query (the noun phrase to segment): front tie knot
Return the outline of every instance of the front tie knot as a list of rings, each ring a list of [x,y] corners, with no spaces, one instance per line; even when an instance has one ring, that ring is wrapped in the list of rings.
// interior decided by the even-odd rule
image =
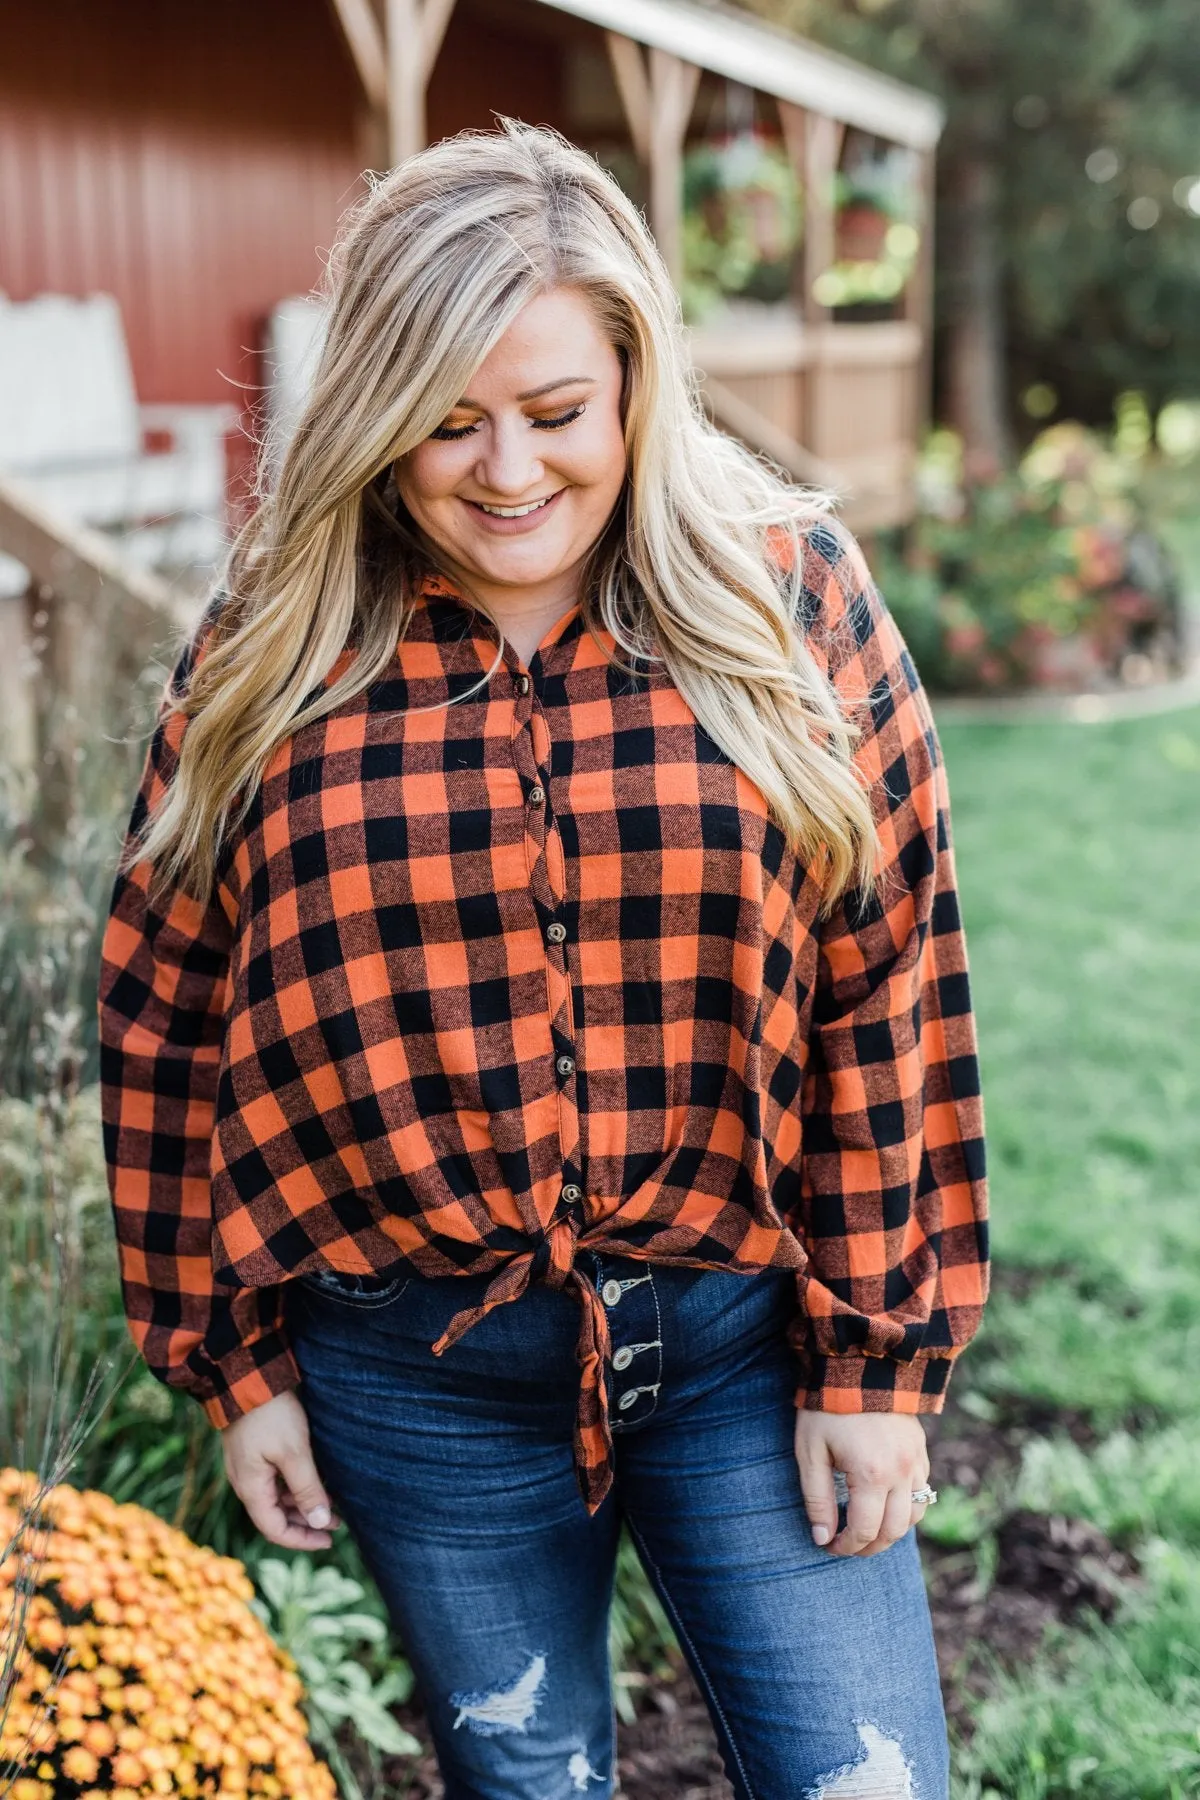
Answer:
[[[431,1350],[441,1356],[496,1307],[518,1299],[536,1281],[554,1289],[573,1288],[582,1309],[576,1351],[581,1373],[574,1434],[574,1458],[577,1481],[589,1515],[597,1511],[613,1484],[613,1451],[604,1368],[610,1345],[607,1315],[592,1282],[577,1268],[578,1227],[570,1216],[551,1225],[532,1251],[520,1252],[501,1268],[485,1291],[480,1305],[457,1312]]]

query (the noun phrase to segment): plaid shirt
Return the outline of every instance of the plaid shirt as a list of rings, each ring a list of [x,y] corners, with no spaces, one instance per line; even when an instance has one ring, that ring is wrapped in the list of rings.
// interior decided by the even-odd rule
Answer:
[[[391,664],[365,692],[291,736],[272,756],[248,817],[223,847],[211,904],[178,891],[149,905],[145,861],[116,879],[103,945],[99,1008],[105,1146],[130,1334],[155,1375],[195,1396],[218,1427],[300,1382],[283,1321],[282,1283],[310,1271],[494,1274],[481,1306],[459,1312],[434,1348],[441,1354],[492,1307],[517,1299],[536,1279],[574,1291],[580,1306],[576,1471],[592,1511],[611,1485],[606,1311],[574,1258],[578,1245],[653,1262],[739,1270],[794,1269],[798,1304],[791,1336],[805,1376],[796,1403],[830,1411],[940,1412],[953,1358],[976,1330],[988,1286],[983,1115],[943,759],[915,666],[851,538],[823,523],[804,537],[804,620],[814,654],[865,731],[854,757],[870,783],[883,848],[880,899],[863,909],[851,894],[821,923],[817,879],[790,853],[759,792],[703,729],[660,663],[616,670],[613,638],[578,606],[556,623],[526,667],[452,586],[429,577]],[[166,689],[129,828],[135,830],[169,783],[186,723]],[[217,608],[211,608],[171,679],[184,685]],[[355,654],[348,646],[325,680],[331,685]]]

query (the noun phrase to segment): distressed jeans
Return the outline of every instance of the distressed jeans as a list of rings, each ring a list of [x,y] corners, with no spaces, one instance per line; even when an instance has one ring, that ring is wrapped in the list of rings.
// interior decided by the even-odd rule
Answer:
[[[616,1457],[616,1486],[590,1519],[577,1490],[572,1458],[578,1304],[570,1293],[536,1284],[516,1302],[498,1307],[440,1358],[429,1350],[455,1312],[479,1299],[488,1278],[310,1274],[286,1284],[288,1319],[317,1466],[378,1585],[416,1674],[449,1800],[601,1800],[617,1791],[607,1623],[620,1527],[624,1521],[705,1698],[737,1800],[947,1800],[946,1726],[915,1528],[877,1556],[837,1558],[812,1541],[793,1452],[797,1366],[784,1332],[795,1305],[793,1276],[660,1267],[586,1251],[578,1257],[606,1306],[613,1345],[607,1368]]]

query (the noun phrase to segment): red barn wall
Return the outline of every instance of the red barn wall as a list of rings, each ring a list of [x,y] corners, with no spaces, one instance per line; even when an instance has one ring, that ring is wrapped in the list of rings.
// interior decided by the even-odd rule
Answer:
[[[427,90],[427,129],[432,142],[463,129],[494,129],[496,112],[534,124],[549,124],[567,133],[562,52],[553,39],[529,31],[527,22],[531,8],[480,4],[480,0],[458,0]]]
[[[312,287],[341,210],[359,193],[359,89],[326,0],[0,0],[0,290],[17,300],[45,291],[82,295],[98,289],[114,293],[122,306],[139,396],[143,401],[212,402],[239,398],[238,383],[254,382],[263,320],[280,297]]]

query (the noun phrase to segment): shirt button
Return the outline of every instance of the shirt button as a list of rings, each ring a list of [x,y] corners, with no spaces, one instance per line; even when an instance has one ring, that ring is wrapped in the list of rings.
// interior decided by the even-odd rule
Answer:
[[[529,803],[533,805],[541,805],[545,799],[545,790],[539,785],[535,785],[529,790],[528,799]]]
[[[575,1064],[573,1057],[563,1055],[556,1060],[557,1073],[564,1078],[569,1076],[574,1072]]]
[[[618,1406],[621,1411],[626,1411],[636,1404],[639,1394],[637,1389],[626,1390],[619,1398]]]
[[[554,944],[560,944],[565,940],[567,933],[566,928],[560,921],[553,921],[547,926],[546,933],[547,939]]]
[[[515,686],[518,693],[523,696],[528,693],[530,685],[530,679],[528,675],[523,674],[515,677]]]
[[[605,1282],[601,1290],[601,1297],[607,1306],[614,1306],[620,1302],[623,1291],[619,1280],[611,1279]]]
[[[560,1196],[563,1201],[570,1203],[577,1201],[582,1197],[582,1190],[577,1184],[569,1183],[562,1187]]]
[[[612,1360],[614,1369],[625,1370],[632,1362],[634,1353],[629,1346],[621,1346],[614,1354]]]

